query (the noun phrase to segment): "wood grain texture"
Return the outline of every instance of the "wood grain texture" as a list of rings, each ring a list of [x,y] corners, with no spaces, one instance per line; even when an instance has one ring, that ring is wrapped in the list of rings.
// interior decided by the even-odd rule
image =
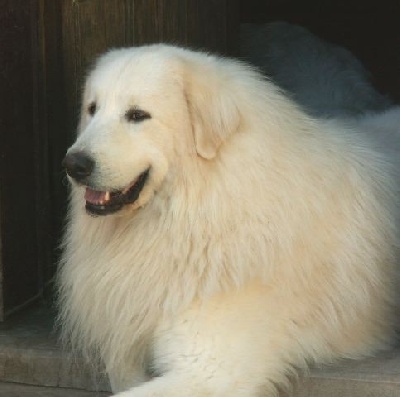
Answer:
[[[37,153],[37,176],[39,188],[36,192],[39,204],[37,212],[38,236],[39,240],[38,255],[39,266],[38,270],[44,286],[50,286],[55,273],[58,258],[56,248],[60,242],[61,219],[61,212],[58,206],[61,182],[62,181],[61,166],[54,162],[58,147],[62,144],[63,130],[65,123],[63,116],[64,100],[62,75],[60,71],[62,69],[60,45],[61,41],[61,32],[60,28],[61,21],[60,2],[52,0],[38,0],[39,13],[38,18],[38,39],[37,56],[39,107],[38,131],[37,140],[40,144]],[[63,197],[64,202],[66,193],[64,190]]]
[[[1,28],[0,37],[0,127],[2,144],[0,148],[0,211],[2,287],[0,293],[0,318],[4,319],[7,314],[37,297],[40,293],[42,287],[38,269],[38,241],[36,212],[39,206],[37,192],[38,125],[39,103],[37,71],[37,3],[21,0],[1,0],[0,24]]]
[[[198,49],[204,49],[224,54],[235,55],[237,51],[239,34],[239,0],[210,0],[206,1],[196,0],[134,0],[134,44],[144,44],[158,42],[163,42],[187,46]]]

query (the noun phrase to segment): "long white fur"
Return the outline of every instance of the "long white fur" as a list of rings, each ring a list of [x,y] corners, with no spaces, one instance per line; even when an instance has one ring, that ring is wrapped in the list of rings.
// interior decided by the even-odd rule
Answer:
[[[94,218],[84,212],[84,187],[73,184],[59,280],[61,315],[64,337],[92,357],[101,357],[118,397],[230,396],[237,397],[276,396],[276,384],[287,384],[286,376],[295,368],[305,368],[308,362],[324,362],[343,357],[361,357],[391,344],[394,333],[399,232],[399,135],[386,146],[384,137],[331,121],[316,121],[304,113],[273,85],[247,66],[231,60],[169,46],[158,45],[131,49],[113,50],[100,59],[86,82],[79,135],[71,150],[87,150],[97,162],[91,184],[100,189],[118,189],[128,185],[146,167],[151,166],[150,178],[137,203],[114,215]],[[148,111],[153,118],[137,124],[127,123],[122,114],[133,105]],[[92,119],[86,110],[94,99],[99,107]]]

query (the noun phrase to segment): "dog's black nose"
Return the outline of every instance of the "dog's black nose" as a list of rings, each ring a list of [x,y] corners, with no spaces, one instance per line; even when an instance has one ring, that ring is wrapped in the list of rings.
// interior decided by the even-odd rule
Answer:
[[[84,152],[72,152],[67,154],[62,162],[62,166],[67,170],[68,175],[78,181],[82,181],[86,177],[90,176],[94,168],[95,164],[94,160],[88,155]]]

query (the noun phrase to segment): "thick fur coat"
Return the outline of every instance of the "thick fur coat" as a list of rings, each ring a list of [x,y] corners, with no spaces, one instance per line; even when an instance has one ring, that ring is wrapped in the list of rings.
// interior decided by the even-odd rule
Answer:
[[[237,397],[276,396],[276,386],[284,384],[292,369],[345,357],[360,357],[389,346],[394,336],[399,229],[399,135],[386,137],[327,121],[317,121],[309,117],[271,83],[240,62],[164,45],[114,50],[101,57],[86,81],[78,139],[68,151],[66,165],[71,176],[71,199],[59,278],[59,301],[64,337],[92,357],[99,357],[104,363],[118,397]],[[146,169],[148,173],[136,199],[109,214],[109,192],[124,196]],[[90,159],[91,166],[78,169],[73,160],[77,153]]]

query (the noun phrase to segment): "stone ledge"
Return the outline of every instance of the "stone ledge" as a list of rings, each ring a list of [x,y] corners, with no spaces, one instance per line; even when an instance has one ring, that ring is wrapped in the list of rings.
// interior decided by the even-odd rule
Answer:
[[[81,360],[62,350],[59,345],[54,330],[54,316],[49,308],[42,306],[23,313],[0,325],[0,382],[7,382],[28,385],[67,388],[91,391],[110,391],[108,380],[94,369],[89,367]]]
[[[111,393],[89,392],[80,390],[72,389],[46,387],[32,386],[0,382],[0,397],[107,397]]]
[[[312,369],[309,375],[301,379],[295,384],[293,397],[400,397],[400,349],[396,349],[379,354],[375,357],[358,361],[350,360],[341,362],[338,366],[327,366]]]
[[[35,396],[52,397],[97,397],[110,396],[108,380],[92,368],[85,366],[82,360],[75,359],[67,352],[62,352],[53,331],[53,317],[49,308],[39,307],[16,317],[0,326],[0,396],[15,397]],[[338,366],[328,366],[312,369],[308,375],[299,379],[294,385],[292,397],[400,397],[400,348],[380,354],[376,357],[358,361],[344,361]]]

